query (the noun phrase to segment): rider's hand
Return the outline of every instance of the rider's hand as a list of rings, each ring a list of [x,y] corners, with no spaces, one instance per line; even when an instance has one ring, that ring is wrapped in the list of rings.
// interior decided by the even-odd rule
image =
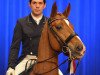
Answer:
[[[11,68],[8,68],[7,73],[6,71],[6,75],[15,75],[15,72],[14,74],[15,70]]]

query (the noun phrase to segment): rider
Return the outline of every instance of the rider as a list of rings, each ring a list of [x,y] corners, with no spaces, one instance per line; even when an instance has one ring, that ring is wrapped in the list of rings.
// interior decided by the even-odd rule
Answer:
[[[8,69],[6,73],[6,75],[18,75],[24,71],[25,70],[25,66],[27,61],[32,58],[35,59],[37,59],[38,52],[38,48],[39,40],[41,35],[41,31],[46,19],[48,19],[43,15],[42,11],[43,13],[43,10],[46,6],[46,0],[29,0],[29,5],[32,11],[29,15],[25,17],[18,20],[16,25],[14,29],[14,33],[11,46],[10,49],[9,60]],[[18,59],[19,48],[20,50],[20,44],[22,41],[22,52],[20,57]],[[58,73],[61,75],[63,74]]]

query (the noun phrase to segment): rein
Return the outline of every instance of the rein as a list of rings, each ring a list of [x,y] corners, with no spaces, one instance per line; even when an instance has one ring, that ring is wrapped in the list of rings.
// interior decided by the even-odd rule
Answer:
[[[52,69],[46,72],[43,72],[43,73],[35,73],[36,75],[43,75],[56,69],[71,59],[68,58],[61,63]],[[43,62],[49,62],[49,61],[46,61],[52,59],[53,57],[57,56],[57,55],[52,56],[52,57],[49,58],[42,61],[39,61],[34,64],[44,63]],[[50,63],[54,63],[54,62],[50,62]],[[58,54],[59,55],[59,54]]]

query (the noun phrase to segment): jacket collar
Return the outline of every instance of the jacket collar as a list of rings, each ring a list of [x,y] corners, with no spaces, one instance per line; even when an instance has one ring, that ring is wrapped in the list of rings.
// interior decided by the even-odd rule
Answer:
[[[32,18],[31,13],[30,13],[28,17],[28,22],[31,23],[36,23],[34,19]],[[40,19],[40,23],[43,22],[45,22],[45,16],[43,14],[41,21]]]

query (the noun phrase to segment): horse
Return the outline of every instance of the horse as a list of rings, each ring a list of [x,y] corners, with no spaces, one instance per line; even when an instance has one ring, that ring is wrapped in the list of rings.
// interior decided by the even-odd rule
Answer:
[[[64,12],[62,13],[58,13],[57,11],[57,7],[55,2],[52,8],[52,11],[49,19],[46,21],[43,29],[42,32],[39,44],[38,51],[37,63],[33,65],[32,72],[31,71],[30,75],[59,75],[58,72],[58,55],[62,52],[69,57],[70,60],[77,60],[81,59],[84,55],[85,51],[85,47],[83,43],[77,34],[75,33],[73,25],[72,25],[68,19],[68,18],[70,11],[70,4],[68,4],[68,6]]]

